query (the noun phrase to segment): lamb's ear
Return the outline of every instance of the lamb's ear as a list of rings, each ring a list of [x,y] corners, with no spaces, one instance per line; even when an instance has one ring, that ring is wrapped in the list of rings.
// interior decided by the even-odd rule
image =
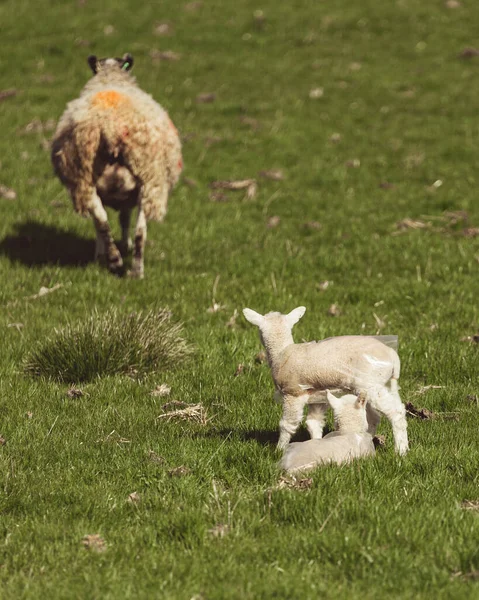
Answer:
[[[127,71],[131,70],[132,67],[134,62],[133,56],[128,53],[123,55],[123,63],[121,67],[121,69]]]
[[[355,404],[357,409],[363,408],[365,407],[367,400],[367,396],[365,392],[360,392],[358,396]]]
[[[328,390],[326,390],[326,393],[327,399],[330,405],[333,409],[333,410],[337,409],[340,403],[340,399],[339,399],[335,396]]]
[[[263,324],[264,318],[262,315],[253,310],[248,308],[244,308],[243,313],[247,321],[259,327]]]
[[[93,73],[96,74],[98,70],[97,65],[98,64],[97,57],[94,55],[89,55],[87,60],[90,67]]]
[[[302,306],[300,306],[291,311],[290,313],[286,315],[287,320],[289,325],[292,327],[301,319],[304,314],[306,310],[306,308]]]

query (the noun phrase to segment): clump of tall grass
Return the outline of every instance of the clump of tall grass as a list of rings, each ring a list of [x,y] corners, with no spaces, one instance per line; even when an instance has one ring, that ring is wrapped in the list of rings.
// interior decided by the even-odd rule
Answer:
[[[192,348],[181,335],[182,329],[181,324],[172,322],[170,312],[164,309],[127,313],[114,309],[101,314],[95,311],[80,323],[71,323],[60,329],[55,329],[52,336],[38,344],[28,355],[25,362],[25,369],[27,373],[38,376],[42,376],[66,383],[72,383],[89,381],[99,377],[120,374],[136,377],[171,368],[192,353]]]

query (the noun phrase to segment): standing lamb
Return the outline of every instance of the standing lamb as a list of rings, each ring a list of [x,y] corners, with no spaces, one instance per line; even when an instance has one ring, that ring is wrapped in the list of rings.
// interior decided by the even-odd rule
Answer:
[[[327,399],[333,409],[337,431],[333,431],[321,439],[313,439],[305,442],[293,443],[288,445],[280,463],[281,468],[291,473],[308,470],[317,466],[331,463],[338,464],[351,461],[356,458],[370,456],[375,454],[375,450],[372,436],[368,433],[368,425],[366,407],[366,395],[363,393],[358,396],[347,394],[341,397],[337,398],[327,389]]]
[[[304,314],[306,307],[298,307],[286,315],[276,312],[270,312],[264,316],[248,308],[243,309],[244,317],[259,328],[261,340],[265,348],[276,390],[282,397],[283,407],[278,448],[284,449],[302,421],[304,406],[309,404],[306,425],[312,439],[321,439],[328,404],[324,395],[326,389],[348,392],[355,394],[366,393],[369,425],[369,431],[373,436],[380,418],[378,412],[384,414],[391,422],[397,452],[404,455],[408,449],[406,411],[398,392],[398,380],[400,372],[400,361],[396,351],[371,336],[345,336],[330,338],[317,342],[295,344],[292,335],[292,328]]]
[[[122,250],[125,254],[132,246],[129,231],[132,208],[138,206],[131,277],[144,278],[144,249],[147,231],[147,219],[162,221],[166,215],[168,195],[178,180],[182,167],[181,145],[177,131],[165,110],[137,86],[135,79],[129,72],[133,64],[133,56],[126,54],[121,58],[97,59],[94,55],[87,58],[94,75],[82,91],[79,98],[70,102],[60,120],[52,142],[52,162],[57,175],[70,192],[75,210],[83,215],[92,214],[97,234],[95,258],[105,257],[108,268],[113,273],[121,273],[123,269],[122,257],[113,240],[104,206],[118,210],[122,234]]]

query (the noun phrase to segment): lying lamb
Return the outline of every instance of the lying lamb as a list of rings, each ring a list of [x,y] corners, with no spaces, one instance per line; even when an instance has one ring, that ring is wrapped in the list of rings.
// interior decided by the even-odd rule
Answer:
[[[400,372],[400,361],[396,351],[371,336],[342,336],[315,342],[295,344],[292,335],[292,328],[304,314],[306,308],[298,307],[286,315],[276,312],[270,312],[264,316],[248,308],[243,309],[244,317],[259,328],[262,342],[265,348],[276,390],[282,397],[283,407],[278,448],[285,449],[303,418],[304,405],[308,405],[307,427],[312,439],[321,439],[327,407],[326,388],[356,394],[366,392],[369,433],[374,434],[380,419],[378,412],[384,414],[391,422],[397,452],[404,455],[408,449],[406,411],[398,392],[398,380]]]
[[[358,396],[348,394],[338,398],[327,390],[327,399],[333,409],[337,430],[328,434],[323,439],[314,439],[300,443],[293,443],[288,445],[279,466],[283,469],[291,473],[299,471],[306,471],[320,465],[332,463],[339,464],[350,461],[356,458],[374,455],[375,451],[372,436],[367,432],[368,426],[366,407],[366,396],[363,392]]]
[[[108,58],[99,60],[93,55],[87,59],[94,74],[77,99],[70,102],[60,120],[52,142],[52,162],[57,175],[69,191],[76,211],[83,215],[92,214],[97,234],[95,257],[105,256],[110,272],[119,273],[123,270],[123,259],[113,240],[104,205],[119,211],[123,251],[131,250],[132,243],[128,235],[132,208],[138,206],[131,277],[142,278],[144,274],[144,249],[147,230],[146,221],[150,219],[162,221],[166,213],[168,196],[178,179],[182,169],[181,145],[177,131],[167,114],[151,97],[140,89],[129,72],[133,64],[133,57],[127,53],[123,58]]]

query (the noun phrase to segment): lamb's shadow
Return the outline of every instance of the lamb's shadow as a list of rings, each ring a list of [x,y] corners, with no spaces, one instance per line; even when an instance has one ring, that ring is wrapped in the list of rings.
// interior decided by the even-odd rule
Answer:
[[[222,430],[216,430],[208,433],[208,435],[212,437],[217,437],[228,438],[233,434],[243,441],[248,441],[252,440],[263,446],[269,446],[276,447],[279,438],[279,434],[278,430],[256,430],[240,431],[228,429],[224,429]],[[301,442],[310,439],[310,437],[306,429],[300,428],[296,434],[292,438],[291,442]]]
[[[94,261],[95,240],[82,238],[73,232],[30,220],[15,224],[15,232],[0,241],[0,255],[8,256],[11,261],[20,262],[28,266],[41,266],[51,264],[66,266],[84,266]]]

